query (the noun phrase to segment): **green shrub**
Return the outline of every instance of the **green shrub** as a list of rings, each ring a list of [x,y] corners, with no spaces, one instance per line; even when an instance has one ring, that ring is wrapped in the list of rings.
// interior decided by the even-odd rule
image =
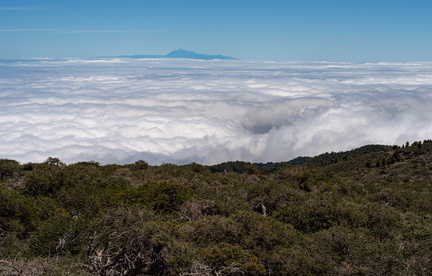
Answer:
[[[53,196],[65,183],[65,176],[64,171],[65,165],[62,163],[48,161],[42,164],[34,165],[32,171],[27,176],[25,180],[25,190],[26,194],[33,196]]]
[[[314,232],[329,228],[339,224],[344,215],[343,212],[335,201],[328,199],[321,199],[309,198],[308,200],[300,204],[290,204],[283,207],[274,212],[274,217],[281,221],[293,225],[297,229],[303,232],[308,233]]]
[[[194,247],[190,244],[181,240],[178,224],[172,222],[163,220],[151,211],[141,208],[134,207],[132,208],[117,208],[90,223],[88,232],[83,238],[89,244],[88,251],[88,262],[93,270],[103,275],[178,275],[179,271],[184,271],[190,266],[196,257],[196,253]]]
[[[239,244],[242,239],[242,228],[240,223],[236,221],[231,217],[226,217],[218,215],[214,215],[210,216],[205,216],[198,220],[194,221],[189,224],[190,227],[188,231],[188,238],[195,243],[204,246],[214,243],[218,243]]]
[[[147,206],[151,206],[154,210],[163,211],[171,211],[175,210],[178,211],[182,205],[190,198],[194,195],[194,191],[189,187],[181,184],[169,182],[149,182],[135,189],[130,190],[127,196],[130,203],[143,205]]]
[[[84,245],[80,243],[80,241],[78,237],[81,231],[85,230],[85,218],[75,218],[68,216],[57,216],[49,219],[41,224],[41,225],[32,235],[30,242],[30,253],[34,256],[49,256],[69,254],[76,254],[81,253]]]
[[[204,261],[216,275],[265,275],[265,267],[259,260],[257,257],[245,250],[240,246],[221,243],[213,246],[201,248],[200,253]]]
[[[35,229],[39,220],[39,210],[33,200],[24,196],[12,190],[8,190],[0,186],[0,235],[6,232],[12,232],[19,236],[19,237],[24,238],[27,234]]]
[[[22,169],[22,167],[19,162],[15,161],[16,160],[4,159],[0,159],[0,181],[3,180],[16,180],[19,176]]]

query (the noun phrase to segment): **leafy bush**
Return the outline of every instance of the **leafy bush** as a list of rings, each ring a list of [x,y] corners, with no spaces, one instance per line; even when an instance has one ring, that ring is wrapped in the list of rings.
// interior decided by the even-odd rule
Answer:
[[[195,163],[181,166],[170,164],[151,166],[144,161],[126,165],[102,165],[93,161],[66,165],[57,158],[49,158],[41,164],[31,163],[22,165],[12,160],[0,159],[0,275],[22,274],[85,275],[326,275],[428,275],[431,270],[432,197],[432,142],[424,141],[402,147],[369,146],[343,153],[328,153],[317,157],[299,158],[294,162],[259,164],[233,162],[207,167]]]
[[[34,256],[51,256],[69,254],[78,254],[81,250],[83,246],[78,239],[79,233],[85,229],[85,220],[82,218],[75,218],[68,216],[57,216],[49,219],[42,224],[33,234],[30,240],[30,253]]]
[[[22,169],[22,167],[19,162],[15,161],[16,160],[4,159],[0,159],[0,181],[3,180],[9,180],[16,181],[18,178]]]
[[[167,211],[179,210],[183,203],[184,203],[190,198],[194,195],[193,190],[187,186],[181,184],[169,182],[147,182],[147,183],[137,188],[130,191],[130,195],[132,195],[128,197],[131,203],[135,203],[147,206],[151,206],[154,210]]]
[[[232,245],[221,243],[213,246],[201,248],[200,253],[204,261],[216,275],[265,275],[265,268],[258,258],[241,247],[236,245]]]
[[[64,164],[56,161],[49,160],[42,164],[38,164],[33,166],[31,173],[26,177],[25,182],[25,191],[28,195],[35,196],[41,195],[44,196],[53,196],[65,183]]]
[[[7,190],[0,186],[0,236],[15,234],[17,238],[24,238],[32,231],[36,228],[39,220],[39,210],[33,201],[18,193],[12,190]]]
[[[179,229],[175,223],[160,220],[153,212],[139,208],[122,208],[114,210],[110,215],[106,214],[102,217],[94,221],[89,227],[89,231],[86,236],[91,238],[88,242],[89,246],[87,250],[88,254],[88,261],[93,272],[104,275],[120,274],[121,275],[140,275],[144,274],[157,275],[177,275],[179,271],[185,269],[190,266],[195,255],[194,247],[189,244],[179,240]]]

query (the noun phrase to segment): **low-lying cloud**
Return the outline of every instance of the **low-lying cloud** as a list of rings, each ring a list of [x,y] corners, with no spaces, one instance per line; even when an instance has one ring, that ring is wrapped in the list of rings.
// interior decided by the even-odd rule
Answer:
[[[142,159],[152,164],[169,163],[183,164],[192,162],[211,164],[232,160],[240,160],[253,162],[286,161],[299,156],[313,156],[324,152],[348,150],[366,144],[402,144],[408,141],[432,139],[432,63],[378,63],[370,64],[332,63],[173,60],[132,60],[124,59],[102,60],[40,60],[16,62],[0,62],[0,158],[9,158],[24,162],[40,162],[51,156],[68,163],[93,160],[103,163],[130,163]]]

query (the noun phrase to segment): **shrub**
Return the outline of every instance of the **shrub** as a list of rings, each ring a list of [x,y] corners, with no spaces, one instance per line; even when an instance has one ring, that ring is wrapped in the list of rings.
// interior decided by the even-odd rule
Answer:
[[[131,203],[136,203],[148,206],[151,206],[154,210],[165,211],[171,211],[175,210],[178,211],[182,205],[184,203],[195,194],[190,187],[181,184],[169,182],[149,182],[139,187],[131,190],[128,197]]]
[[[88,233],[85,237],[90,237],[88,251],[88,261],[93,272],[104,275],[178,275],[178,272],[184,270],[191,265],[195,255],[195,248],[186,242],[182,242],[179,238],[179,229],[175,223],[164,221],[148,210],[133,207],[135,208],[118,208],[109,214],[105,215],[91,223]]]
[[[49,256],[69,254],[77,254],[81,252],[82,246],[78,237],[81,231],[85,230],[85,218],[75,218],[68,216],[57,216],[49,219],[42,224],[32,235],[30,242],[30,253],[34,256]]]
[[[204,261],[216,275],[265,275],[265,266],[259,261],[257,257],[245,250],[241,246],[222,243],[213,246],[201,248],[200,253]]]
[[[9,232],[18,235],[17,237],[22,238],[26,237],[28,233],[32,231],[36,228],[39,218],[39,211],[34,201],[12,190],[7,190],[0,186],[0,235],[2,235]]]
[[[16,180],[18,177],[22,168],[22,166],[17,161],[8,159],[0,159],[0,180]]]
[[[26,176],[25,183],[25,190],[26,194],[33,196],[39,196],[37,195],[48,196],[53,196],[65,183],[65,175],[63,171],[64,167],[63,163],[59,163],[52,161],[47,161],[46,163],[34,165],[32,170],[30,174]]]

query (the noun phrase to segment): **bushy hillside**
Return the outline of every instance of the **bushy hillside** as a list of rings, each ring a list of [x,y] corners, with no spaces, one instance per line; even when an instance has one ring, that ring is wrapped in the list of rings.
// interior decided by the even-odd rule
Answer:
[[[208,167],[193,163],[183,166],[169,164],[150,166],[144,161],[126,165],[102,165],[93,161],[66,165],[56,158],[49,158],[43,163],[21,164],[12,160],[0,159],[0,275],[431,275],[432,269],[432,141],[428,140],[401,147],[372,145],[346,152],[324,154],[313,158],[303,157],[284,163],[253,164],[244,162],[230,162]]]

